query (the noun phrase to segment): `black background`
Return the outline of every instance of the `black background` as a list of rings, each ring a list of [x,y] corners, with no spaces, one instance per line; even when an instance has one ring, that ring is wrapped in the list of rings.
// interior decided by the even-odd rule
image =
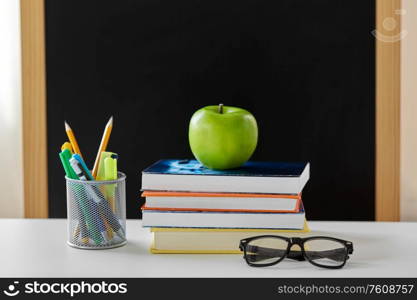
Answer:
[[[50,217],[66,217],[64,173],[58,157],[61,144],[67,140],[64,129],[64,120],[68,121],[75,133],[87,164],[92,167],[105,124],[110,116],[114,116],[114,126],[108,149],[120,155],[119,168],[127,174],[127,217],[140,218],[139,208],[143,202],[140,198],[140,171],[160,158],[187,158],[192,156],[188,144],[188,122],[194,111],[206,105],[223,103],[249,109],[257,119],[259,128],[259,143],[253,159],[271,161],[311,161],[311,178],[303,194],[308,219],[337,220],[374,220],[375,80],[375,47],[371,32],[375,22],[375,1],[351,0],[218,0],[202,1],[190,0],[82,1],[46,0],[47,85],[49,205]]]

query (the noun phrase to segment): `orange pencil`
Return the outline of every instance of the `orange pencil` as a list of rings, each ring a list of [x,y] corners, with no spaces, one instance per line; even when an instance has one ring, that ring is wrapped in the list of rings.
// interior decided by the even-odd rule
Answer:
[[[65,122],[65,129],[68,137],[73,149],[74,153],[79,154],[82,158],[82,155],[80,150],[76,139],[73,131],[66,121]]]
[[[100,160],[101,153],[106,150],[111,133],[113,125],[113,115],[109,120],[105,128],[103,135],[98,151],[94,165],[92,173],[92,175],[95,179],[96,178],[98,170],[98,167]]]

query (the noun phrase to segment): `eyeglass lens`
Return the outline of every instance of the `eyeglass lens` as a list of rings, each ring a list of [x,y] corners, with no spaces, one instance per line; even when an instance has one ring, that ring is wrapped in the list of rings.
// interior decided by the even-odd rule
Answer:
[[[343,265],[346,259],[347,255],[347,250],[344,244],[340,242],[334,240],[317,238],[309,240],[304,243],[305,256],[311,261],[317,264],[322,266],[326,266],[335,267]]]
[[[266,237],[250,241],[246,247],[246,258],[250,263],[259,265],[275,263],[282,259],[285,255],[288,247],[288,243],[286,240],[278,238],[270,238]]]

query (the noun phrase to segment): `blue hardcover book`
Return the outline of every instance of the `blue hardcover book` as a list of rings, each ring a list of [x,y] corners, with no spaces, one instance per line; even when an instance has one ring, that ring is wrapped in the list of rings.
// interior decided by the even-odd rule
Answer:
[[[309,179],[309,163],[267,162],[248,162],[239,168],[228,170],[214,170],[206,168],[195,160],[178,160],[171,159],[167,160],[160,160],[142,172],[142,190],[177,191],[204,192],[239,193],[262,193],[285,194],[299,194]]]

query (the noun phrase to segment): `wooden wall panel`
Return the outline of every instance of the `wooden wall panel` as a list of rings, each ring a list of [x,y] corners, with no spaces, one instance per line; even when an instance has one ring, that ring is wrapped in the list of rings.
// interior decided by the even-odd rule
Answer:
[[[44,0],[21,0],[21,26],[22,48],[22,85],[23,91],[22,95],[23,133],[23,145],[24,189],[25,217],[30,218],[44,218],[48,217],[47,161],[46,134],[46,102],[45,59],[44,16]]]
[[[377,0],[376,5],[376,117],[376,218],[377,221],[399,221],[400,215],[400,56],[401,34],[401,0]]]

